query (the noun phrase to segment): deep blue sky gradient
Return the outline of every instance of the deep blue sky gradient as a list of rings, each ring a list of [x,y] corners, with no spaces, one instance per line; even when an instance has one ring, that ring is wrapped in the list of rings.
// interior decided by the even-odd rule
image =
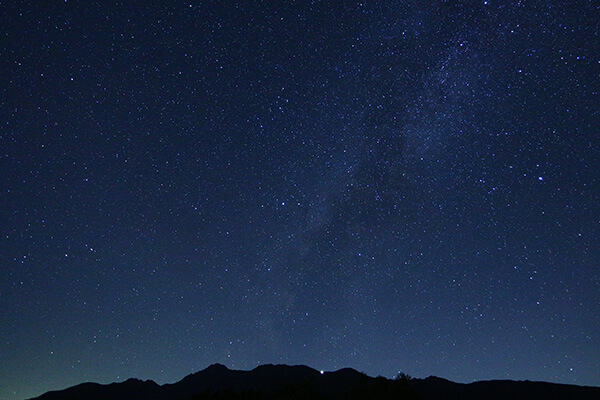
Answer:
[[[526,379],[600,386],[600,191],[599,10],[596,1],[532,1],[198,2],[101,2],[72,0],[47,2],[4,1],[1,8],[0,99],[0,398],[15,400],[86,381],[109,382],[135,377],[170,383],[216,362],[242,370],[264,363],[306,364],[326,371],[349,366],[372,375],[393,376],[401,370],[417,377],[436,375],[462,382],[485,379]]]

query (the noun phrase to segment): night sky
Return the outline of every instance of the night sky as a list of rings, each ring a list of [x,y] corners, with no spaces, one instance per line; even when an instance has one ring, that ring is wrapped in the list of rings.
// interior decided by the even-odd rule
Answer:
[[[234,369],[251,369],[263,363],[305,364],[324,371],[351,367],[368,374],[391,377],[401,371],[417,377],[435,375],[461,382],[485,379],[526,379],[600,386],[600,9],[597,1],[282,1],[120,2],[64,1],[2,1],[0,9],[0,399],[21,399],[86,381],[108,383],[133,377],[171,383],[216,361]]]

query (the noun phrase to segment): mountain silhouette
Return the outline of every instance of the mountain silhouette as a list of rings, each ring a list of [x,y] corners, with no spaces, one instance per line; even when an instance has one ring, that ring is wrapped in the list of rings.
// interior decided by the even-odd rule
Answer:
[[[231,370],[220,364],[214,364],[203,370],[187,376],[177,383],[160,385],[150,380],[129,379],[123,382],[105,385],[94,383],[85,383],[62,390],[47,392],[34,400],[227,400],[231,399],[264,400],[308,399],[315,400],[393,399],[398,400],[561,400],[600,400],[600,387],[589,387],[541,382],[497,380],[462,384],[435,377],[420,379],[388,379],[381,377],[373,378],[350,368],[324,373],[306,366],[262,365],[250,371]]]

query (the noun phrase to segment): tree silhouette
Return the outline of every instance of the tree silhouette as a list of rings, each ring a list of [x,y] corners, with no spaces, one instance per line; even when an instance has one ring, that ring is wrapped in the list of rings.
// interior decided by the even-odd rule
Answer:
[[[398,381],[409,381],[413,379],[414,378],[404,372],[400,372],[394,379]]]

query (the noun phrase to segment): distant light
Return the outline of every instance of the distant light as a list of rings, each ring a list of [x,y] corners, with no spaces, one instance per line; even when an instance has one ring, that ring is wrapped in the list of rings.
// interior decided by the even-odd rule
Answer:
[[[321,369],[320,374],[323,375],[324,373],[323,369],[322,371]]]
[[[538,177],[539,182],[540,181],[543,181],[544,180],[542,176]]]

